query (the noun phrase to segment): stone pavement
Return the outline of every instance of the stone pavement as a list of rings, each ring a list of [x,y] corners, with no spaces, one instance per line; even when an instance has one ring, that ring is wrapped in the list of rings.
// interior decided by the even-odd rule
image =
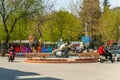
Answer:
[[[16,60],[12,63],[7,61],[7,57],[0,57],[0,80],[120,80],[120,62],[110,63],[112,62],[98,63],[100,62],[94,63],[55,63],[28,63],[24,62],[24,60],[25,58],[16,57]]]

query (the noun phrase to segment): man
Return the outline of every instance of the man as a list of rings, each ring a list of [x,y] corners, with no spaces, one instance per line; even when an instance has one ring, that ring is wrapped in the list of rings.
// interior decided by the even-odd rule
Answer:
[[[109,58],[112,62],[112,53],[111,53],[109,48],[106,46],[105,48],[105,52],[108,57],[109,55]]]

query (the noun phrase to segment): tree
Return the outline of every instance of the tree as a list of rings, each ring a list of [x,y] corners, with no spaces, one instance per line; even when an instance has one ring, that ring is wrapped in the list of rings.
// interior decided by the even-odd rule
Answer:
[[[78,15],[76,16],[79,16],[80,20],[81,20],[84,27],[85,29],[87,27],[87,31],[89,37],[90,35],[92,39],[92,44],[97,45],[94,43],[99,42],[100,37],[99,39],[100,34],[98,33],[99,31],[98,32],[99,25],[98,25],[100,17],[101,17],[101,11],[99,3],[99,0],[81,0],[84,2],[80,2],[78,5],[80,6],[75,6],[75,4],[71,7],[73,7],[72,11],[74,8],[76,13],[77,11]],[[87,26],[86,25],[87,23]]]
[[[10,39],[11,35],[14,30],[15,26],[16,28],[16,23],[22,18],[26,16],[30,17],[31,14],[35,13],[36,9],[34,6],[36,3],[42,3],[42,0],[0,0],[0,14],[2,21],[3,27],[6,34],[5,37],[6,35],[5,42],[6,47],[7,46]]]
[[[28,26],[29,22],[26,17],[21,18],[16,24],[16,28],[15,26],[14,30],[11,35],[10,41],[17,40],[21,40],[19,41],[23,40],[27,40],[28,38],[29,33],[30,35],[30,29],[28,29],[32,26]]]
[[[115,17],[115,21],[114,19],[115,23],[114,21],[114,27],[113,31],[115,34],[115,39],[118,43],[120,39],[119,34],[120,36],[120,22],[119,24],[120,20],[120,14],[119,16],[120,12],[120,7],[117,7],[112,10]]]
[[[98,25],[97,24],[99,23],[99,19],[101,15],[101,11],[99,3],[99,0],[83,0],[83,6],[81,11],[80,14],[81,19],[84,24],[87,23],[88,25],[88,30],[89,36],[92,36],[90,37],[95,36],[96,33],[97,35],[98,30],[97,29]]]
[[[119,36],[120,34],[119,30],[120,22],[119,24],[120,18],[120,14],[119,16],[120,12],[120,9],[118,8],[111,9],[108,7],[107,7],[102,15],[101,19],[100,20],[100,24],[101,28],[100,26],[100,32],[102,36],[102,40],[105,44],[108,40],[114,40],[118,41],[119,40]]]
[[[78,40],[78,36],[79,38],[82,34],[83,29],[81,24],[77,17],[70,13],[66,11],[62,10],[59,11],[54,13],[51,15],[55,15],[54,19],[53,19],[45,24],[46,25],[42,28],[43,32],[43,38],[44,36],[45,40],[57,42],[55,41],[58,41],[61,37],[63,41],[67,41]]]
[[[50,0],[46,0],[45,2],[44,1],[42,6],[43,6],[38,8],[39,9],[40,8],[40,10],[36,13],[36,15],[35,15],[35,24],[37,25],[35,26],[35,30],[38,34],[36,35],[36,37],[38,41],[39,39],[41,39],[43,35],[43,33],[42,33],[42,27],[43,27],[43,25],[48,21],[50,21],[54,17],[54,15],[51,16],[50,14],[52,13],[54,13],[54,6],[55,6],[55,1],[52,1],[52,2]],[[40,5],[38,4],[38,6]],[[38,35],[39,34],[39,35]]]
[[[109,10],[110,4],[109,5],[109,0],[104,0],[103,5],[103,12],[106,12],[106,10]]]
[[[108,0],[104,0],[103,5],[103,11],[100,21],[100,26],[101,26],[99,30],[101,32],[99,33],[103,33],[101,34],[102,36],[102,40],[105,44],[107,41],[105,40],[108,40],[108,34],[110,30],[109,27],[111,26],[109,25],[110,19],[109,19],[111,15],[111,12],[109,8],[109,4]],[[107,29],[107,27],[108,27],[108,28]]]
[[[110,40],[114,40],[119,41],[119,39],[120,31],[119,33],[120,29],[119,31],[120,27],[119,29],[120,23],[119,24],[120,20],[120,14],[119,16],[120,12],[120,8],[118,7],[111,9],[110,10],[110,5],[109,0],[104,0],[103,5],[103,11],[100,21],[100,26],[99,30],[102,36],[102,38],[101,38],[104,43],[107,43],[109,39]]]

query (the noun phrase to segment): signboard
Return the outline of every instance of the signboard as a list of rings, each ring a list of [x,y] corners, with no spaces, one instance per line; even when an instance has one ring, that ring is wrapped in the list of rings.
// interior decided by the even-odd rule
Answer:
[[[82,36],[82,42],[87,43],[91,41],[91,37],[89,36]]]

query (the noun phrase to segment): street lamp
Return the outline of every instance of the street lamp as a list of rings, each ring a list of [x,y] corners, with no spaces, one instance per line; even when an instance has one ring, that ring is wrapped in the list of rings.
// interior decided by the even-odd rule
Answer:
[[[120,26],[118,26],[118,33],[119,35]],[[119,44],[120,42],[118,37],[118,39]]]
[[[1,43],[1,54],[2,52],[2,40],[0,41]]]
[[[118,26],[119,31],[120,30],[120,26]]]
[[[88,23],[85,23],[85,35],[88,36]]]

